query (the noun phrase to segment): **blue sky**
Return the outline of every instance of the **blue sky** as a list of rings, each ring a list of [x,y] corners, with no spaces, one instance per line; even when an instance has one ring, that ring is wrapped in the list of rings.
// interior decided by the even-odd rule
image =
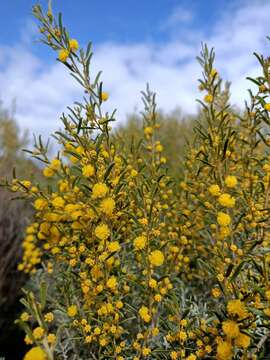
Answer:
[[[244,77],[257,74],[259,69],[253,56],[253,51],[263,52],[268,55],[270,49],[265,37],[270,34],[269,24],[270,0],[196,0],[190,1],[182,0],[103,0],[53,0],[54,13],[62,12],[64,21],[72,37],[77,38],[83,47],[91,39],[95,50],[92,72],[103,70],[103,81],[111,96],[106,106],[109,110],[117,107],[119,121],[124,121],[128,112],[141,110],[140,93],[147,81],[156,92],[159,107],[169,112],[178,107],[185,113],[194,113],[198,109],[194,98],[202,96],[197,89],[197,80],[200,75],[200,69],[195,59],[200,49],[200,42],[205,41],[217,50],[217,69],[224,78],[232,81],[232,102],[241,107],[248,94],[243,90],[251,86]],[[16,99],[16,117],[21,127],[46,136],[59,127],[59,115],[74,101],[81,98],[80,90],[69,77],[64,68],[55,59],[55,54],[37,41],[39,35],[37,31],[36,23],[31,14],[31,9],[34,2],[30,0],[2,0],[1,5],[0,40],[0,98],[7,108]],[[39,2],[47,9],[47,1],[43,0]]]
[[[181,0],[119,0],[111,1],[107,0],[103,1],[97,0],[53,0],[53,8],[55,13],[62,12],[68,28],[72,29],[74,34],[84,42],[90,38],[93,42],[97,43],[105,41],[127,42],[150,41],[155,41],[159,42],[166,41],[172,36],[171,31],[167,28],[163,28],[164,23],[173,15],[175,9],[179,7],[194,14],[194,18],[191,25],[196,28],[200,28],[206,31],[210,28],[211,23],[224,12],[225,8],[228,8],[235,3],[230,0],[225,1],[221,0],[217,1],[211,0],[206,1],[196,0],[191,1]],[[1,5],[2,19],[0,26],[1,36],[2,43],[7,44],[18,41],[22,30],[27,22],[32,19],[31,10],[33,2],[28,0],[3,0]],[[47,5],[47,0],[38,1],[45,9]],[[177,32],[181,32],[181,27],[178,26]],[[176,18],[177,26],[179,23]]]

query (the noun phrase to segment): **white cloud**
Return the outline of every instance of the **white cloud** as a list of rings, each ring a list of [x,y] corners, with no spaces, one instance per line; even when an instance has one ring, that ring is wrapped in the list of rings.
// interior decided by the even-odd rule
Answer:
[[[178,5],[179,6],[175,7],[169,16],[163,23],[161,27],[161,30],[174,30],[177,26],[185,24],[189,24],[193,19],[194,15],[191,9],[188,9],[185,7]]]
[[[251,85],[244,79],[248,75],[257,75],[259,68],[253,55],[252,51],[264,52],[267,44],[265,37],[268,33],[268,15],[270,11],[270,4],[264,1],[242,2],[237,1],[233,8],[216,21],[212,28],[211,33],[204,34],[203,29],[195,30],[186,30],[185,37],[178,39],[173,39],[166,44],[144,43],[127,45],[112,43],[105,43],[95,47],[93,66],[94,72],[102,68],[104,85],[110,94],[110,99],[105,105],[105,109],[117,108],[119,121],[123,121],[126,114],[132,111],[135,107],[141,109],[140,91],[144,89],[146,82],[150,82],[150,87],[157,92],[158,105],[166,111],[170,111],[179,105],[186,113],[195,113],[197,105],[194,99],[200,95],[197,89],[197,80],[200,76],[200,69],[195,59],[200,49],[200,41],[206,41],[209,45],[215,47],[217,55],[217,67],[225,78],[232,81],[232,100],[240,106],[247,97],[245,89]],[[29,51],[29,38],[27,34],[32,34],[32,24],[27,26],[27,33],[23,38],[22,44],[11,47],[0,46],[0,97],[7,106],[16,98],[17,108],[17,118],[21,128],[29,128],[31,132],[40,133],[46,136],[60,126],[59,118],[63,110],[75,100],[80,100],[82,94],[77,84],[68,74],[65,68],[60,63],[47,64]]]
[[[78,92],[78,88],[59,64],[47,67],[43,62],[23,48],[16,46],[15,48],[11,48],[6,51],[0,48],[0,55],[3,50],[6,57],[6,65],[0,73],[0,84],[1,82],[0,97],[7,107],[11,101],[16,100],[16,116],[20,127],[27,128],[34,133],[41,133],[45,135],[59,126],[58,118],[62,111],[64,111],[67,105],[72,103],[74,97]]]

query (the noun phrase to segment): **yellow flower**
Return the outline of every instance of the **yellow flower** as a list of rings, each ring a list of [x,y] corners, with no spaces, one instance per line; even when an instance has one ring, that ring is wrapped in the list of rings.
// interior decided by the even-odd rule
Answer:
[[[187,323],[188,323],[186,319],[182,319],[180,322],[180,325],[185,327],[186,325],[187,327]]]
[[[178,353],[176,351],[172,351],[170,354],[171,359],[173,360],[177,360],[178,358]]]
[[[110,216],[112,215],[115,208],[115,201],[111,198],[106,198],[101,201],[100,208],[101,211],[108,216]]]
[[[240,333],[238,337],[235,339],[235,343],[237,347],[244,348],[244,349],[249,347],[251,340],[249,336],[245,334],[241,333]]]
[[[70,39],[69,42],[69,46],[72,51],[74,51],[78,50],[79,46],[79,44],[77,40],[75,39]]]
[[[218,201],[220,204],[221,205],[228,208],[233,208],[235,205],[235,198],[230,195],[230,194],[225,193],[221,195],[220,195],[218,199]]]
[[[59,169],[61,165],[61,161],[58,159],[54,159],[51,161],[50,168],[53,170],[57,170]]]
[[[149,287],[154,289],[155,288],[157,287],[157,281],[155,279],[151,278],[149,281]]]
[[[227,310],[230,315],[236,315],[240,318],[243,318],[247,316],[247,311],[244,303],[243,303],[238,299],[234,299],[236,300],[230,300],[227,305]]]
[[[58,182],[60,192],[67,192],[69,188],[69,184],[68,184],[67,180],[60,180],[59,183]]]
[[[72,317],[76,316],[77,312],[77,307],[76,305],[72,305],[68,307],[67,312],[68,316]]]
[[[216,298],[220,297],[221,293],[221,290],[218,288],[213,288],[211,292],[212,292],[213,297]]]
[[[160,302],[162,300],[162,296],[160,294],[156,294],[154,297],[154,299],[156,302]]]
[[[94,334],[97,335],[99,335],[101,333],[101,329],[98,327],[97,326],[94,330]]]
[[[41,349],[43,348],[38,347],[34,347],[31,349],[25,354],[24,359],[25,360],[47,360],[47,358],[46,353]]]
[[[237,178],[234,176],[227,176],[225,179],[225,184],[230,188],[232,188],[236,186],[238,181],[237,182]]]
[[[187,360],[196,360],[197,358],[197,356],[193,354],[189,355],[186,359]]]
[[[106,284],[109,289],[114,290],[116,289],[117,285],[117,280],[115,276],[111,276],[107,281],[107,283]]]
[[[108,342],[107,343],[107,339],[103,338],[102,337],[99,341],[99,343],[102,347],[106,346]]]
[[[182,181],[181,181],[179,185],[179,187],[185,190],[188,190],[188,186],[186,182]]]
[[[30,181],[24,180],[25,181],[21,181],[21,184],[28,189],[30,188],[32,184],[31,183]]]
[[[91,337],[93,336],[86,336],[85,339],[86,344],[87,343],[91,343],[93,338]]]
[[[263,170],[267,172],[270,172],[270,165],[268,164],[264,164],[263,166]]]
[[[56,340],[56,335],[52,333],[50,333],[49,335],[48,333],[47,340],[49,344],[54,344]]]
[[[179,331],[178,335],[179,339],[180,342],[184,342],[187,338],[187,335],[185,331]]]
[[[222,282],[223,280],[224,282],[224,275],[221,273],[220,272],[217,276],[218,281]]]
[[[163,150],[163,146],[161,144],[157,144],[156,147],[156,151],[158,152],[162,152]]]
[[[115,304],[117,309],[121,309],[123,306],[123,302],[120,300],[118,300]],[[112,305],[110,310],[112,313],[113,309],[113,308]]]
[[[208,190],[212,196],[218,196],[222,193],[221,192],[219,185],[215,184],[213,185],[211,185]]]
[[[102,91],[101,96],[102,101],[107,101],[109,97],[109,94],[107,92],[103,92]]]
[[[121,248],[121,247],[118,241],[112,241],[114,242],[110,242],[108,245],[108,250],[111,252],[115,252],[120,250]]]
[[[239,336],[240,332],[238,324],[235,321],[231,320],[227,320],[222,323],[222,328],[224,332],[225,335],[229,338],[235,338]]]
[[[265,92],[267,89],[265,85],[263,84],[259,86],[259,91],[261,92]]]
[[[65,205],[65,201],[62,197],[58,196],[56,198],[52,200],[52,205],[57,209],[63,208]]]
[[[34,205],[35,209],[38,210],[44,210],[42,209],[46,208],[47,204],[47,201],[46,200],[42,198],[39,198],[35,200]]]
[[[223,212],[218,212],[217,220],[218,224],[224,227],[228,226],[231,222],[231,217],[227,214]]]
[[[233,354],[232,351],[232,347],[231,343],[230,343],[226,341],[221,340],[218,344],[217,349],[217,359],[220,360],[229,360],[231,359]]]
[[[86,177],[90,177],[94,175],[95,171],[94,167],[93,166],[89,164],[90,165],[87,165],[83,166],[82,170],[82,174]]]
[[[44,318],[46,322],[50,323],[51,322],[54,320],[54,316],[52,312],[48,312],[50,313],[45,314]]]
[[[94,185],[92,189],[92,196],[94,199],[101,198],[106,196],[108,192],[108,188],[106,184],[104,183],[98,183]]]
[[[52,177],[54,174],[55,173],[53,169],[49,167],[47,167],[43,169],[43,175],[46,177]]]
[[[206,96],[205,94],[204,100],[205,102],[211,104],[213,101],[213,96],[211,94],[207,94]]]
[[[23,312],[20,317],[21,320],[25,322],[27,322],[29,320],[30,316],[27,312]]]
[[[148,308],[146,306],[142,306],[139,310],[139,314],[142,319],[146,322],[150,322],[151,318],[151,316],[150,316]]]
[[[144,347],[143,346],[142,351],[143,356],[147,356],[151,353],[151,349],[147,347]]]
[[[264,109],[268,111],[270,111],[270,103],[267,103],[264,105]]]
[[[145,135],[149,135],[149,136],[153,134],[153,128],[151,127],[145,127],[144,129],[144,133]]]
[[[44,334],[45,331],[44,330],[42,327],[36,327],[33,331],[33,335],[36,340],[38,340],[42,338]]]
[[[69,55],[69,51],[66,49],[61,49],[58,54],[58,58],[61,62],[65,62],[67,59]]]
[[[161,266],[163,264],[164,260],[164,256],[162,252],[158,250],[155,250],[151,252],[149,256],[150,263],[154,266]]]
[[[135,169],[132,169],[130,175],[131,173],[131,177],[135,177],[139,174],[138,173]]]
[[[106,240],[110,235],[110,231],[109,227],[105,224],[102,224],[98,225],[95,229],[95,235],[101,240]]]
[[[145,248],[147,239],[145,236],[139,236],[135,238],[133,243],[136,250],[141,250]]]
[[[27,335],[26,335],[24,339],[25,343],[28,345],[32,345],[33,343],[32,339]]]
[[[229,236],[231,232],[230,228],[226,226],[223,227],[223,225],[220,229],[220,237],[223,239],[225,239],[225,237]]]

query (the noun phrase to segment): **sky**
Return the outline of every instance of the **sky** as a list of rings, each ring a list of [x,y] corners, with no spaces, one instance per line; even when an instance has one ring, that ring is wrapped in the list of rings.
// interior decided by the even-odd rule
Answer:
[[[252,87],[246,76],[258,76],[260,69],[252,52],[270,54],[270,44],[266,37],[270,32],[269,26],[270,0],[195,0],[191,1],[181,0],[52,0],[54,14],[62,12],[64,25],[68,28],[71,37],[77,39],[82,47],[89,41],[93,42],[94,55],[91,67],[92,75],[102,69],[104,87],[110,96],[105,105],[106,110],[117,109],[117,123],[124,122],[128,113],[142,110],[140,91],[144,89],[147,82],[156,93],[159,108],[168,113],[179,107],[184,114],[194,114],[199,109],[195,99],[203,96],[198,91],[198,81],[201,71],[196,59],[203,41],[210,47],[214,47],[216,52],[216,68],[224,79],[232,82],[232,103],[241,108],[248,97],[246,89]],[[36,3],[31,0],[1,0],[0,44],[0,99],[6,109],[14,109],[17,121],[21,129],[29,129],[30,133],[41,134],[46,138],[54,131],[61,127],[60,118],[62,112],[76,100],[80,100],[83,95],[80,88],[69,75],[64,66],[56,61],[56,54],[38,41],[37,23],[31,13],[32,6]],[[47,0],[41,0],[40,4],[47,9]]]

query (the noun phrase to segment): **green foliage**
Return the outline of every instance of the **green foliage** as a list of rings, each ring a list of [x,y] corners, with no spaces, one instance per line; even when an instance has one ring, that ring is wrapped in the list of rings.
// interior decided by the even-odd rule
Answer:
[[[193,131],[195,119],[199,119],[200,115],[192,116],[183,115],[179,108],[168,114],[158,110],[158,114],[160,130],[156,138],[160,141],[164,148],[163,154],[167,159],[167,164],[169,173],[174,176],[181,177],[182,168],[182,164],[184,160],[186,148],[188,143],[192,143],[194,139],[194,131]],[[126,122],[117,126],[112,136],[115,137],[115,141],[120,144],[124,152],[128,153],[132,145],[133,144],[138,142],[143,136],[143,121],[141,117],[135,113],[134,113],[127,116]]]
[[[32,177],[32,175],[39,173],[38,167],[24,154],[23,150],[29,143],[28,132],[26,131],[22,132],[18,126],[13,113],[8,111],[2,107],[0,107],[0,179],[10,178],[12,177],[13,169],[16,168],[17,175],[21,177],[28,176]]]

